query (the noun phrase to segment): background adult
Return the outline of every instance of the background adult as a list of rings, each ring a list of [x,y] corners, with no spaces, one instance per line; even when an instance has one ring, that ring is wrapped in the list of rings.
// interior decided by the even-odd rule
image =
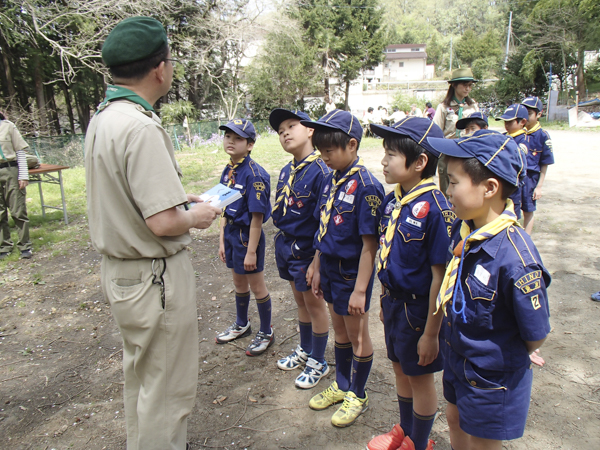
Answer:
[[[0,260],[9,255],[13,248],[8,220],[9,209],[18,231],[18,238],[17,247],[21,254],[21,258],[32,258],[32,245],[29,235],[29,223],[26,206],[26,186],[30,183],[25,151],[28,146],[15,125],[6,119],[3,113],[0,113]]]
[[[94,248],[103,256],[101,266],[101,285],[123,339],[124,399],[128,450],[182,450],[186,449],[187,419],[195,403],[198,372],[198,332],[195,275],[185,247],[191,243],[189,228],[207,228],[221,211],[201,202],[187,210],[182,206],[191,201],[200,201],[199,197],[185,193],[180,180],[181,172],[175,159],[173,146],[152,106],[160,98],[167,94],[171,86],[174,68],[165,31],[161,23],[149,17],[133,17],[121,21],[109,34],[102,48],[102,56],[112,75],[114,85],[108,85],[106,95],[89,125],[85,142],[86,187],[90,235]]]
[[[448,82],[449,86],[447,93],[443,101],[437,107],[433,120],[443,131],[446,138],[454,139],[460,136],[456,129],[456,122],[460,119],[474,112],[479,110],[477,103],[469,97],[473,85],[476,81],[470,68],[461,68],[453,70],[451,78]],[[438,172],[441,191],[445,194],[448,186],[448,179],[446,171],[447,163],[447,158],[442,155],[439,160],[438,165]]]

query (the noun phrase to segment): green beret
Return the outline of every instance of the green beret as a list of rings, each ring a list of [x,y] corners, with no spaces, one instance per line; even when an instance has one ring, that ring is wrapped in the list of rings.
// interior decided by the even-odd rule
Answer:
[[[160,22],[155,19],[148,17],[130,17],[117,24],[107,37],[102,48],[102,57],[105,63],[109,67],[118,66],[146,59],[168,44],[167,35],[163,26]]]

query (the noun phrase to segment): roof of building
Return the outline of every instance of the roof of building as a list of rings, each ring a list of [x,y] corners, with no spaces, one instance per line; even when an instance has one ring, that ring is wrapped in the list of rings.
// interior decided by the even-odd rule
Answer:
[[[426,47],[426,44],[393,44],[386,46],[386,48],[401,48]]]

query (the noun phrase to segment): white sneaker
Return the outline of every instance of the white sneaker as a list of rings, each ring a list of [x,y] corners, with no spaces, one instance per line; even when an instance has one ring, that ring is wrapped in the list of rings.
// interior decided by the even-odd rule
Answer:
[[[232,341],[236,339],[245,337],[251,334],[251,328],[249,320],[245,326],[239,326],[236,321],[230,326],[228,327],[226,331],[219,333],[216,337],[216,343],[220,344],[224,344],[228,342]]]
[[[277,365],[279,369],[288,371],[293,370],[300,367],[306,363],[308,358],[309,358],[309,354],[304,351],[299,344],[294,351],[289,355],[277,361]]]
[[[259,331],[254,339],[246,349],[246,356],[256,356],[260,355],[266,351],[268,347],[272,345],[274,341],[274,333],[271,327],[271,333],[267,334],[261,331]]]
[[[329,372],[329,367],[326,362],[320,363],[312,358],[308,358],[304,371],[297,377],[295,381],[295,385],[299,388],[304,389],[309,389],[315,387],[319,383],[320,379],[326,376]]]

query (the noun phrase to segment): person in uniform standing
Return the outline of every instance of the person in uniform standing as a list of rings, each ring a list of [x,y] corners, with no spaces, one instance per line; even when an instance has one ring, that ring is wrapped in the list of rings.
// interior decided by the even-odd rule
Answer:
[[[32,257],[32,244],[29,237],[29,223],[26,206],[26,186],[30,183],[25,151],[28,145],[14,124],[6,119],[4,114],[0,113],[0,260],[8,256],[13,248],[8,220],[8,209],[18,230],[18,239],[17,246],[22,258],[28,259]]]
[[[187,420],[195,401],[198,372],[198,338],[195,275],[185,247],[191,242],[189,228],[207,228],[221,211],[203,202],[197,196],[185,193],[180,180],[181,172],[175,159],[173,146],[152,106],[170,90],[173,74],[173,64],[164,27],[153,18],[133,17],[121,21],[109,34],[102,48],[102,56],[114,80],[114,85],[108,85],[106,96],[89,125],[85,143],[85,168],[90,235],[94,248],[102,255],[101,286],[123,338],[124,396],[128,450],[182,450],[186,448]],[[186,203],[199,202],[187,210]]]
[[[451,78],[448,82],[449,86],[447,93],[444,99],[438,106],[432,121],[443,130],[445,138],[453,139],[461,137],[460,130],[455,129],[457,121],[479,110],[478,104],[469,96],[475,82],[471,68],[458,68],[453,71]],[[442,155],[438,162],[438,172],[440,189],[445,195],[448,187],[448,177],[446,172],[447,162],[446,156]]]

